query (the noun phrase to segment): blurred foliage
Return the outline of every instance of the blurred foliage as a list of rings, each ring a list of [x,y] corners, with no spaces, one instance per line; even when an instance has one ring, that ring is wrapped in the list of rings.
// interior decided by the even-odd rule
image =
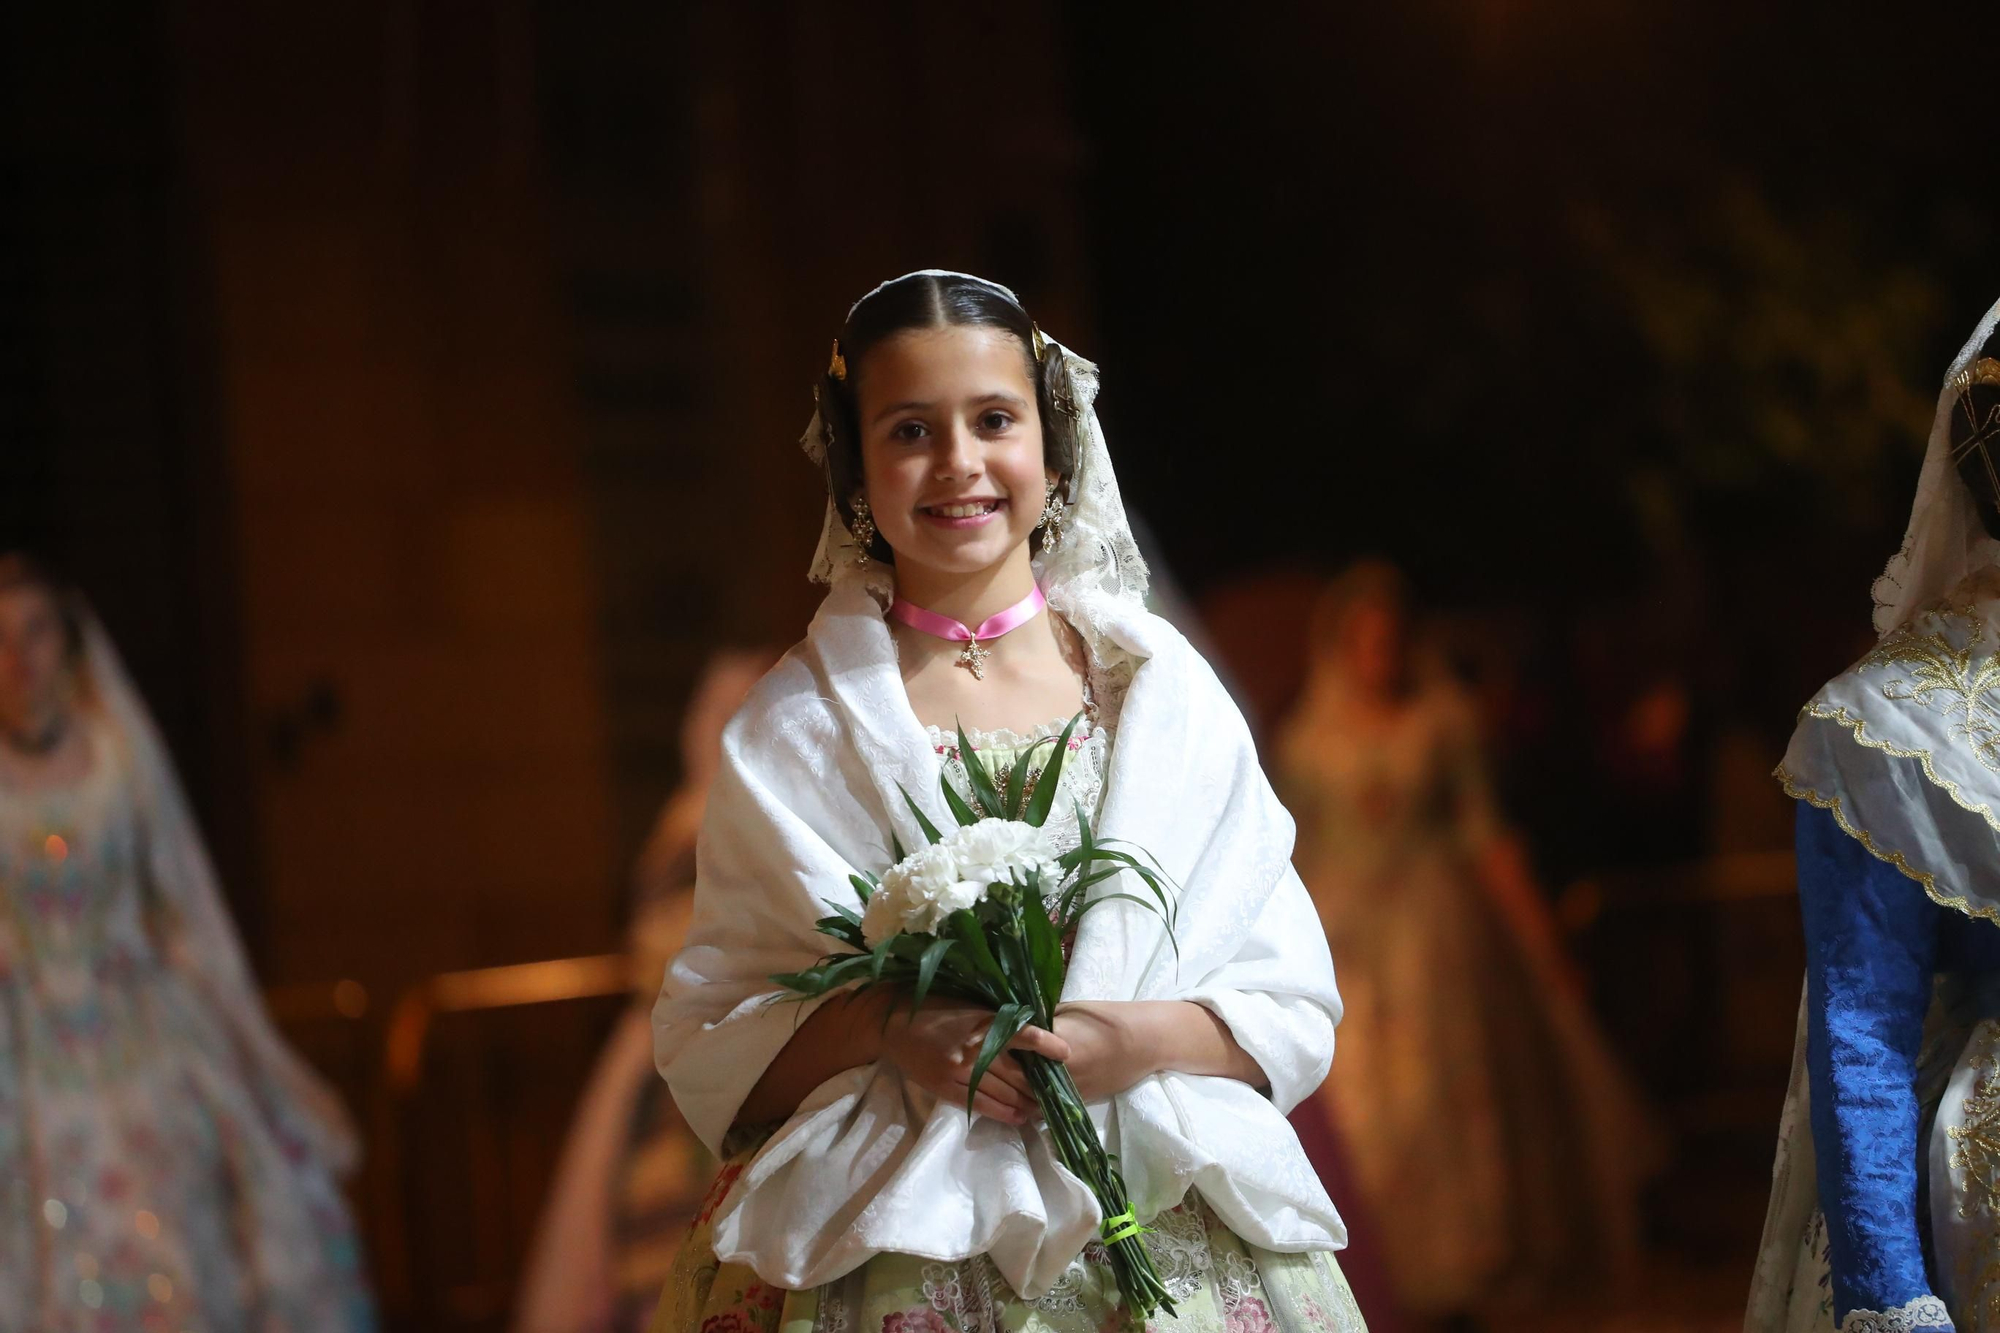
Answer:
[[[1933,410],[1931,355],[1938,326],[1951,305],[1935,273],[1918,268],[1878,242],[1855,214],[1833,209],[1788,211],[1742,180],[1730,180],[1688,209],[1618,215],[1599,207],[1578,210],[1573,229],[1616,311],[1627,321],[1642,362],[1626,421],[1608,423],[1628,444],[1627,490],[1654,544],[1674,544],[1713,507],[1753,499],[1783,506],[1788,518],[1850,533],[1879,531],[1899,519]]]

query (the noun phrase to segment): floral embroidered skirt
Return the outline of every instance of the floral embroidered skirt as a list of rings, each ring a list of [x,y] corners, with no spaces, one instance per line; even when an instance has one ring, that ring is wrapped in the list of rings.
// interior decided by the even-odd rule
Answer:
[[[791,1291],[769,1286],[747,1267],[717,1262],[708,1220],[741,1167],[726,1168],[684,1244],[654,1319],[651,1333],[1117,1333],[1125,1327],[1115,1279],[1099,1247],[1090,1246],[1050,1291],[1032,1302],[1017,1295],[986,1257],[948,1263],[898,1254],[881,1254],[850,1274],[813,1290]],[[1364,1320],[1331,1253],[1277,1254],[1244,1243],[1192,1193],[1183,1204],[1155,1219],[1147,1243],[1179,1314],[1154,1318],[1149,1333],[1366,1333]]]

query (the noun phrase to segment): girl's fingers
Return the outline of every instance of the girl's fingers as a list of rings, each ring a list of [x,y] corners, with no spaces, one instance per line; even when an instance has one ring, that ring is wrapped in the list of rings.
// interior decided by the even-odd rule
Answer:
[[[1069,1044],[1063,1038],[1045,1029],[1031,1025],[1022,1029],[1006,1049],[1028,1051],[1058,1062],[1068,1061],[1071,1054]]]
[[[982,1115],[1012,1125],[1025,1124],[1026,1116],[1022,1110],[996,1098],[987,1091],[986,1085],[983,1081],[980,1090],[973,1095],[973,1110],[976,1115]],[[954,1104],[963,1105],[963,1098],[954,1098]],[[961,1093],[964,1085],[959,1085]]]
[[[1033,1090],[1027,1079],[1026,1071],[1016,1062],[1010,1059],[1002,1058],[994,1061],[988,1068],[982,1080],[982,1086],[989,1080],[997,1080],[1010,1088],[1017,1097],[1025,1102],[1034,1098]]]
[[[979,1081],[978,1090],[981,1095],[988,1095],[998,1102],[1024,1114],[1034,1105],[1032,1094],[1024,1089],[994,1075],[1000,1062],[996,1062]],[[970,1068],[964,1068],[955,1072],[954,1078],[960,1089],[968,1087],[970,1079]]]

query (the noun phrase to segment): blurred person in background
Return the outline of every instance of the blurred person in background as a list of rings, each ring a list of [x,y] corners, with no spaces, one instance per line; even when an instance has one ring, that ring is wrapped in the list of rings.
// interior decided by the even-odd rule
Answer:
[[[1335,1074],[1317,1094],[1345,1143],[1402,1306],[1414,1315],[1452,1318],[1499,1296],[1531,1297],[1628,1269],[1640,1246],[1639,1192],[1660,1158],[1657,1133],[1585,1008],[1581,988],[1519,845],[1504,826],[1489,790],[1473,707],[1442,670],[1410,649],[1405,581],[1392,565],[1371,561],[1352,567],[1323,593],[1312,620],[1313,659],[1305,692],[1276,742],[1276,782],[1299,823],[1297,862],[1338,958],[1346,1007]]]
[[[25,554],[0,555],[0,973],[0,1311],[7,1327],[97,1333],[198,1329],[205,1333],[359,1333],[374,1326],[356,1236],[335,1178],[356,1162],[356,1141],[334,1096],[283,1042],[267,1017],[193,818],[159,736],[102,628],[78,596]]]
[[[627,947],[634,960],[634,1002],[612,1032],[580,1102],[528,1263],[514,1328],[520,1333],[630,1333],[647,1327],[681,1241],[716,1171],[716,1162],[682,1119],[654,1065],[649,1010],[667,963],[682,945],[692,907],[696,840],[720,754],[722,728],[779,654],[769,649],[746,649],[714,653],[696,685],[681,724],[682,782],[666,802],[636,866],[634,917]]]
[[[1808,970],[1791,1084],[1782,1119],[1772,1194],[1745,1327],[1748,1333],[1920,1333],[2000,1330],[2000,929],[2000,541],[2000,306],[1993,307],[1951,368],[1939,400],[1905,543],[1875,586],[1877,645],[1806,704],[1777,776],[1796,804],[1797,882]]]

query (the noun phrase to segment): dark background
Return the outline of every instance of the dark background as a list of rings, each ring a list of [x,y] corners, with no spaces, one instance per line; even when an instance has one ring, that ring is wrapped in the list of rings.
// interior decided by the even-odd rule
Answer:
[[[1015,286],[1045,327],[1105,367],[1102,413],[1127,497],[1266,727],[1298,676],[1296,620],[1315,580],[1362,553],[1388,555],[1413,575],[1434,633],[1482,692],[1507,801],[1600,984],[1600,1004],[1643,1078],[1712,1161],[1661,1204],[1663,1237],[1728,1268],[1753,1238],[1799,974],[1784,868],[1786,805],[1765,783],[1799,703],[1868,639],[1868,583],[1897,545],[1942,369],[2000,287],[1991,8],[1417,0],[1393,5],[1101,6],[380,0],[334,7],[160,2],[17,7],[0,26],[0,539],[59,558],[101,608],[174,743],[264,976],[301,987],[355,978],[376,998],[363,1026],[433,973],[614,948],[630,861],[676,771],[678,706],[713,646],[798,637],[821,496],[793,445],[845,304],[880,279],[919,266],[965,267]],[[545,1156],[523,1147],[504,1195],[531,1217]],[[505,1275],[453,1289],[471,1323],[504,1304]],[[369,1039],[305,1031],[298,1038],[330,1061]],[[1733,875],[1765,887],[1731,907],[1708,890]],[[368,1056],[341,1075],[369,1098]]]

